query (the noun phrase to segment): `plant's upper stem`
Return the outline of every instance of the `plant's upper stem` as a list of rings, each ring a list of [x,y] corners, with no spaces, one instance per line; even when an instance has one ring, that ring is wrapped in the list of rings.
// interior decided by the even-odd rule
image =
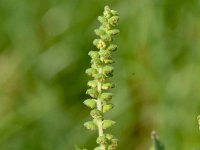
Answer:
[[[103,119],[102,118],[98,120],[98,132],[99,136],[103,136],[104,135],[103,126],[102,127],[103,123]],[[97,102],[97,109],[102,112],[102,103],[100,99],[98,97]],[[97,85],[97,90],[99,94],[100,95],[102,91],[101,90],[101,85],[102,87],[101,82],[98,82]],[[105,146],[104,145],[100,145],[101,150],[105,150]],[[98,68],[100,69],[98,70],[101,75],[102,72],[102,68]]]

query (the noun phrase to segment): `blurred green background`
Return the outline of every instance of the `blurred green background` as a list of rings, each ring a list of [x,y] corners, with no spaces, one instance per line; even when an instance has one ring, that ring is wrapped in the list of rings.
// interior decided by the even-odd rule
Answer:
[[[93,30],[100,25],[95,18],[102,13],[104,5],[108,5],[113,9],[118,10],[121,18],[119,26],[121,33],[115,38],[119,48],[113,56],[116,61],[113,80],[117,87],[111,91],[114,93],[113,103],[117,106],[106,117],[114,120],[118,123],[108,131],[120,138],[118,150],[146,150],[151,146],[150,134],[152,130],[156,130],[168,150],[200,150],[200,135],[196,117],[200,111],[200,0],[106,0],[42,0],[0,0],[0,150],[73,150],[74,144],[91,149],[95,146],[95,139],[97,133],[86,130],[83,126],[84,121],[90,120],[89,111],[82,103],[86,97],[85,92],[87,88],[86,84],[89,78],[84,72],[89,66],[90,59],[87,53],[95,47],[91,44],[95,37]]]

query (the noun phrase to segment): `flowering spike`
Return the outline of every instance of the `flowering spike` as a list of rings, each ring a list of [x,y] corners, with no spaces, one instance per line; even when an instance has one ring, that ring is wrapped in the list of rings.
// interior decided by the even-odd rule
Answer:
[[[98,137],[96,141],[99,145],[93,150],[115,150],[117,146],[117,139],[114,139],[112,135],[104,132],[104,130],[112,126],[115,122],[111,120],[104,120],[104,113],[112,109],[114,106],[110,101],[112,98],[112,94],[108,91],[115,86],[109,82],[109,77],[113,75],[114,68],[111,64],[114,62],[111,53],[117,50],[117,45],[113,44],[114,35],[118,34],[119,30],[115,28],[119,20],[119,17],[117,12],[111,9],[105,5],[103,15],[98,17],[98,19],[101,24],[99,28],[94,30],[95,34],[99,37],[93,41],[93,45],[95,45],[98,50],[91,50],[88,54],[91,58],[91,68],[87,69],[85,73],[94,78],[86,84],[90,87],[86,92],[92,99],[88,99],[84,101],[84,104],[92,109],[90,115],[92,116],[93,120],[85,123],[84,126],[90,130],[94,130],[98,129]]]

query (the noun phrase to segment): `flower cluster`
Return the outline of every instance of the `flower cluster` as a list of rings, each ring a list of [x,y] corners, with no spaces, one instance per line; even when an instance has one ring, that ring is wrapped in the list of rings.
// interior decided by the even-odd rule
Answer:
[[[107,91],[114,87],[114,84],[110,83],[108,79],[112,77],[114,69],[112,63],[114,62],[110,54],[117,49],[117,45],[113,44],[113,36],[119,33],[119,30],[115,28],[119,20],[118,12],[112,10],[107,6],[105,6],[103,16],[99,16],[98,19],[101,24],[99,28],[95,30],[95,34],[99,37],[92,42],[97,48],[98,50],[91,51],[87,54],[91,57],[91,68],[86,69],[86,73],[94,79],[88,82],[89,89],[85,93],[92,98],[84,100],[84,104],[90,108],[91,108],[90,116],[94,119],[91,121],[85,122],[84,125],[87,129],[94,130],[98,130],[98,136],[96,142],[100,145],[93,150],[115,150],[117,146],[117,139],[113,137],[113,135],[104,132],[104,130],[112,126],[115,122],[111,120],[104,120],[104,113],[108,112],[115,106],[110,102],[112,98],[113,94]]]

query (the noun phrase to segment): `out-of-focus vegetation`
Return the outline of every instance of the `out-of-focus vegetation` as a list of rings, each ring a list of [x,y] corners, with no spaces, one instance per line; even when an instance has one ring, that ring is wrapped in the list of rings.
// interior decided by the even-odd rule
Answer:
[[[129,0],[123,1],[115,0],[88,0],[84,1],[78,0],[18,0],[0,0],[0,150],[74,150],[74,144],[85,146],[94,147],[96,134],[88,132],[83,126],[83,122],[89,119],[88,110],[82,103],[86,97],[85,93],[88,77],[84,72],[89,66],[89,58],[87,54],[94,47],[91,43],[95,36],[92,30],[98,26],[96,18],[107,4],[120,13],[121,18],[119,26],[121,32],[117,39],[119,49],[114,55],[116,61],[115,66],[114,81],[117,87],[112,91],[114,94],[113,101],[116,107],[109,114],[108,118],[113,118],[117,123],[111,132],[119,138],[119,150],[144,150],[149,148],[151,144],[150,137],[151,130],[157,130],[166,148],[172,150],[200,149],[200,136],[196,119],[197,114],[200,113],[200,16],[200,0]]]

